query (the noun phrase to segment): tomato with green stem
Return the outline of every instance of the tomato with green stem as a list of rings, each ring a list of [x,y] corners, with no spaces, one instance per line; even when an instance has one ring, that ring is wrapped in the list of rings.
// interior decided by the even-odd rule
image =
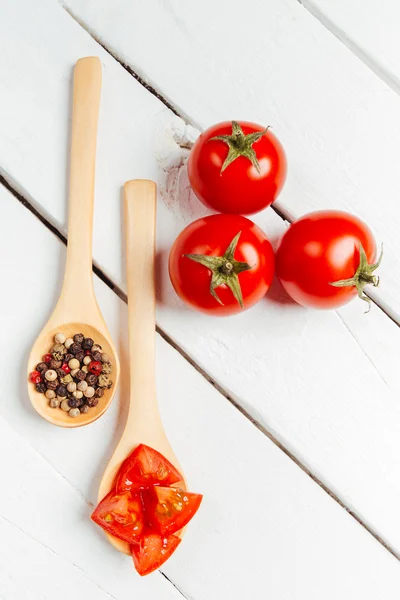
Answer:
[[[223,316],[237,313],[252,306],[265,295],[272,281],[274,272],[274,255],[270,241],[261,229],[247,218],[237,215],[212,215],[197,220],[189,225],[179,234],[172,247],[169,258],[169,273],[174,289],[183,301],[193,308],[211,315]]]
[[[370,304],[370,300],[363,289],[368,283],[376,287],[380,282],[375,273],[381,262],[382,252],[376,261],[376,245],[372,232],[364,222],[350,213],[334,210],[324,210],[308,214],[295,221],[284,234],[279,243],[276,254],[276,274],[289,296],[301,305],[325,309],[336,308],[347,303],[356,296]]]

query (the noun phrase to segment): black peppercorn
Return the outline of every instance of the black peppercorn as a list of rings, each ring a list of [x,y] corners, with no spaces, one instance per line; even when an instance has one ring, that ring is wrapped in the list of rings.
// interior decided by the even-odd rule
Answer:
[[[96,386],[98,379],[99,378],[95,375],[91,373],[88,373],[86,377],[86,382],[87,382],[89,386],[94,387]]]
[[[103,388],[100,387],[96,389],[95,394],[96,397],[99,398],[103,397],[104,393],[104,388]]]
[[[79,369],[75,375],[75,379],[81,381],[85,380],[86,374],[84,371],[80,370]]]
[[[56,392],[57,396],[64,397],[68,396],[67,395],[67,388],[65,385],[61,384],[56,388]]]
[[[64,362],[68,364],[69,361],[73,358],[74,358],[74,355],[71,353],[67,353],[64,357]]]
[[[83,334],[81,333],[77,333],[79,334],[75,334],[73,338],[75,343],[79,344],[83,344],[82,343],[84,340],[85,339]]]
[[[72,408],[77,408],[79,405],[79,400],[74,398],[70,398],[68,401],[68,405]]]
[[[86,398],[86,403],[89,407],[93,407],[97,406],[98,402],[98,399],[94,397],[90,397],[92,398]]]
[[[45,393],[47,389],[46,384],[44,382],[40,382],[36,384],[36,390],[40,393]]]
[[[46,379],[46,383],[47,389],[54,390],[58,387],[59,383],[59,382],[57,379],[53,381],[47,381]]]
[[[92,347],[94,343],[93,339],[89,338],[85,338],[82,343],[82,348],[85,350],[90,350]]]
[[[69,352],[73,354],[74,355],[78,354],[77,353],[82,351],[82,348],[80,344],[74,342],[69,348]]]
[[[101,352],[97,351],[93,352],[92,353],[92,357],[94,361],[102,362],[101,361],[102,356]]]
[[[82,406],[80,408],[80,412],[84,414],[85,414],[89,412],[89,406],[86,404],[82,404]]]
[[[41,362],[37,364],[36,369],[37,371],[41,372],[45,372],[47,371],[49,367],[48,366],[45,362]]]
[[[54,358],[53,357],[50,361],[49,366],[50,369],[56,370],[60,368],[62,364],[62,362],[61,360],[57,360]]]
[[[75,358],[81,362],[83,361],[85,354],[85,353],[83,350],[81,351],[77,353],[76,352]]]
[[[56,372],[59,379],[62,379],[66,374],[64,370],[60,368],[56,369]]]

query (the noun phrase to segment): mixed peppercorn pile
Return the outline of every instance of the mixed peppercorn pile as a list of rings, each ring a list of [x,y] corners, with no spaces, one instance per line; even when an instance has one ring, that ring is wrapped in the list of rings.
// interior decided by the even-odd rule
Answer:
[[[102,347],[92,339],[80,333],[68,338],[64,333],[60,332],[54,336],[54,344],[50,352],[44,355],[42,360],[30,374],[29,378],[31,382],[36,385],[36,390],[47,397],[51,408],[60,408],[68,413],[72,417],[76,417],[82,413],[87,413],[91,408],[96,406],[107,389],[111,388],[113,383],[110,378],[112,367],[109,356],[102,351]]]

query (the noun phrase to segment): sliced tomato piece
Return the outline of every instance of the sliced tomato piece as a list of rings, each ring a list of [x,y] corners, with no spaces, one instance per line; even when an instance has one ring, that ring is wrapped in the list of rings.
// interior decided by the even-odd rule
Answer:
[[[160,567],[172,554],[180,543],[181,539],[175,535],[163,536],[153,533],[143,535],[139,543],[133,544],[131,547],[132,558],[136,569],[139,574],[143,576],[149,574]]]
[[[149,523],[163,535],[167,535],[172,534],[183,528],[191,519],[197,511],[201,503],[203,496],[200,494],[192,493],[178,488],[168,487],[154,487],[151,493],[144,500],[144,506],[146,518]]]
[[[128,490],[145,489],[155,485],[167,486],[182,480],[182,476],[170,462],[157,451],[141,443],[125,461],[121,467],[118,475],[116,488],[119,493]]]
[[[142,500],[140,494],[131,494],[130,492],[118,494],[113,489],[99,504],[91,516],[92,520],[106,531],[114,536],[131,544],[138,541],[143,531],[144,523],[144,514]]]

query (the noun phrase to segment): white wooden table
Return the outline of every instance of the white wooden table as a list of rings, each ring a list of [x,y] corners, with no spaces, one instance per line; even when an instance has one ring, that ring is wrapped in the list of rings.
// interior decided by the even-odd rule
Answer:
[[[400,153],[400,6],[397,0],[152,0],[0,0],[0,123],[1,377],[0,443],[2,474],[0,501],[0,598],[4,600],[84,599],[197,600],[253,599],[294,600],[398,600],[400,584],[400,309]],[[115,402],[103,418],[86,429],[67,431],[52,427],[32,411],[26,394],[25,367],[29,349],[49,314],[59,291],[65,255],[66,193],[72,68],[78,57],[97,54],[103,64],[103,86],[99,126],[94,237],[95,284],[99,302],[119,349],[123,369],[127,358],[125,284],[121,234],[121,184],[131,178],[152,178],[158,182],[158,289],[157,384],[163,419],[169,436],[195,491],[204,492],[204,503],[175,556],[157,573],[141,580],[127,557],[117,554],[89,519],[100,477],[124,425],[127,382],[123,376]],[[277,206],[288,221],[315,208],[334,207],[350,210],[368,222],[385,249],[380,288],[370,292],[375,304],[367,317],[360,301],[334,312],[316,312],[288,303],[278,285],[256,308],[236,318],[211,319],[184,308],[170,286],[166,265],[170,244],[186,223],[206,213],[189,190],[185,164],[187,143],[211,123],[236,117],[271,125],[288,152],[289,178]],[[275,242],[288,224],[271,208],[254,218]]]

